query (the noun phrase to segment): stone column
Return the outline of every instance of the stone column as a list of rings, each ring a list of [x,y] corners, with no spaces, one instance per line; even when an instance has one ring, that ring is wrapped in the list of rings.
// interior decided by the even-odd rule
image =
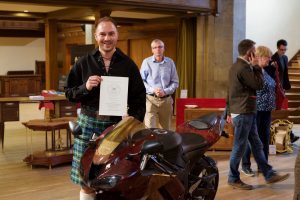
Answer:
[[[196,74],[196,97],[217,98],[226,98],[227,93],[228,71],[237,56],[237,45],[240,40],[245,38],[245,22],[246,24],[245,16],[246,0],[229,0],[220,2],[220,15],[216,17],[209,15],[205,15],[197,17],[197,31]]]

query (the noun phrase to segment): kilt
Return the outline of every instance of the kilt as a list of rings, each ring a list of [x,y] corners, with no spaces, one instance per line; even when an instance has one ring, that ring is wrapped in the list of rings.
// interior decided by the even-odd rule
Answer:
[[[88,146],[88,142],[91,138],[94,132],[98,136],[108,127],[116,123],[117,122],[107,121],[101,121],[83,114],[78,115],[78,123],[82,129],[82,133],[79,137],[74,139],[73,151],[73,155],[72,166],[70,175],[72,183],[79,184],[84,187],[84,184],[80,175],[80,161],[83,154]]]

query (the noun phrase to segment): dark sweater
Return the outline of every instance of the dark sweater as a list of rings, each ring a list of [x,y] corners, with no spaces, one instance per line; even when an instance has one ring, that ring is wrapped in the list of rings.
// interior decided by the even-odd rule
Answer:
[[[108,72],[105,71],[104,63],[102,58],[98,49],[96,49],[84,56],[79,59],[71,70],[68,77],[67,84],[65,90],[65,94],[68,100],[74,102],[80,102],[82,106],[87,106],[93,108],[93,110],[98,110],[99,106],[99,100],[100,86],[94,87],[90,92],[86,88],[86,83],[89,77],[90,76],[94,75],[103,76],[101,75],[110,76],[129,77],[128,96],[128,114],[132,116],[141,121],[143,121],[145,113],[146,107],[146,93],[144,85],[138,68],[134,62],[120,50],[118,48],[114,53],[110,64],[110,68]],[[122,117],[116,117],[120,120]]]

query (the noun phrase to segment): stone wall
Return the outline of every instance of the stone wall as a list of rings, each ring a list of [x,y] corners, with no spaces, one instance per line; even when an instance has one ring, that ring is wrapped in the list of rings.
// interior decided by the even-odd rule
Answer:
[[[245,38],[245,12],[246,0],[230,0],[226,1],[220,1],[220,15],[216,17],[211,15],[199,16],[197,19],[197,31],[196,74],[196,97],[219,98],[225,98],[227,93],[228,71],[237,56],[237,45],[239,41]]]

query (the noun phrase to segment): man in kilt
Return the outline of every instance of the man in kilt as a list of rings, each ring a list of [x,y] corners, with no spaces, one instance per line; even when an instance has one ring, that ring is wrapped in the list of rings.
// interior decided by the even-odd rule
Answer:
[[[69,74],[65,91],[65,94],[68,100],[72,102],[81,102],[81,112],[78,118],[78,122],[82,129],[82,134],[74,140],[73,153],[73,159],[71,173],[71,180],[76,184],[81,185],[80,200],[87,200],[94,199],[95,193],[85,185],[80,176],[79,171],[81,158],[88,145],[88,142],[95,130],[99,134],[108,127],[120,121],[123,117],[109,116],[104,116],[98,115],[99,101],[100,85],[102,80],[101,76],[110,76],[129,77],[128,95],[128,115],[134,117],[142,122],[144,118],[146,106],[146,94],[144,85],[137,65],[119,49],[116,46],[118,38],[118,33],[116,24],[112,18],[108,17],[100,18],[95,25],[95,39],[99,47],[81,57],[73,66]]]

